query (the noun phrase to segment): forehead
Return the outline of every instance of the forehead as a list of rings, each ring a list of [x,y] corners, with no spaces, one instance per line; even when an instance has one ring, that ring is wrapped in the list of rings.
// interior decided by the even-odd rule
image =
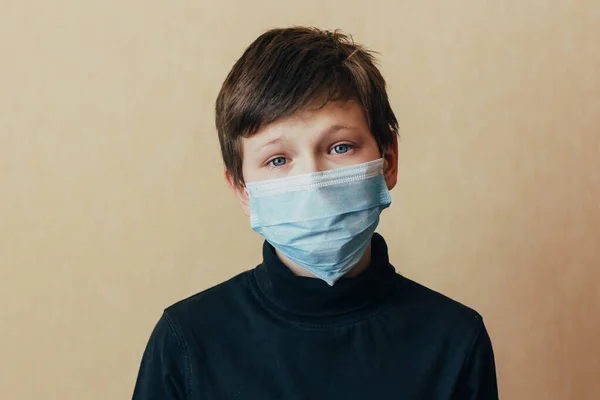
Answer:
[[[259,147],[279,138],[315,139],[342,129],[369,132],[368,125],[362,108],[358,102],[354,100],[332,101],[321,107],[317,106],[308,107],[297,113],[280,119],[263,127],[255,134],[241,140],[245,145]]]

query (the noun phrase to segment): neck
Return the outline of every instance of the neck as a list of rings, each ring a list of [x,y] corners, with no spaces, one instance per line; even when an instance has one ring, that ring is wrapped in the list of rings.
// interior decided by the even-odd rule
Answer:
[[[393,266],[389,264],[388,251],[385,241],[380,235],[374,233],[370,250],[366,254],[349,274],[358,276],[351,277],[347,274],[344,279],[340,279],[332,286],[320,279],[315,279],[304,276],[296,276],[290,268],[283,264],[282,260],[276,253],[274,247],[265,241],[263,245],[263,263],[253,271],[258,296],[262,296],[269,308],[275,312],[280,312],[282,316],[288,317],[301,316],[302,321],[306,322],[313,317],[317,318],[311,322],[323,321],[323,317],[327,316],[334,319],[327,319],[328,323],[338,319],[343,320],[379,302],[389,294],[390,290],[397,282],[397,275]]]
[[[371,262],[371,245],[370,242],[365,252],[357,264],[349,271],[341,278],[356,277],[366,270]],[[302,267],[292,261],[280,252],[276,250],[275,251],[279,259],[287,268],[291,270],[294,275],[304,277],[317,278],[317,277]]]

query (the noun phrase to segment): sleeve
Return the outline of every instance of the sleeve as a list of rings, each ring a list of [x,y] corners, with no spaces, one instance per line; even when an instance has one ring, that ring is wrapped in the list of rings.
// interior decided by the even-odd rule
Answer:
[[[478,332],[457,383],[452,399],[457,400],[498,400],[498,393],[494,355],[491,341],[487,331],[482,321]]]
[[[185,346],[166,313],[164,313],[154,328],[144,352],[141,362],[132,399],[137,400],[175,400],[186,399],[188,392],[186,388],[187,376],[187,352]]]

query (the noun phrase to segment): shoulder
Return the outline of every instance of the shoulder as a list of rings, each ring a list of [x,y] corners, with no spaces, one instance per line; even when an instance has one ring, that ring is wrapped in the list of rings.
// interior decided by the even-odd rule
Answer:
[[[412,347],[420,349],[420,357],[443,357],[449,368],[455,372],[463,370],[473,357],[493,358],[491,344],[482,316],[476,310],[449,297],[404,277],[400,277],[387,316],[387,323],[395,328],[397,333],[405,343],[409,343]]]
[[[401,277],[401,283],[398,288],[396,294],[396,298],[399,299],[398,305],[410,314],[412,319],[418,324],[422,326],[429,326],[433,329],[437,329],[451,333],[463,334],[470,333],[476,336],[483,328],[483,319],[480,313],[474,309],[451,298],[443,294],[422,285],[405,277]]]
[[[454,382],[454,397],[462,399],[473,398],[498,399],[493,347],[482,317],[476,310],[436,291],[408,279],[401,277],[401,283],[396,291],[395,316],[403,315],[405,321],[404,326],[409,325],[411,343],[421,352],[420,357],[428,358],[443,357],[448,368],[447,370]]]
[[[196,324],[200,321],[207,323],[223,320],[223,316],[232,316],[240,312],[240,308],[246,303],[250,292],[248,281],[248,277],[251,271],[246,271],[224,282],[195,294],[171,305],[164,310],[165,314],[176,328],[184,327],[191,323]]]

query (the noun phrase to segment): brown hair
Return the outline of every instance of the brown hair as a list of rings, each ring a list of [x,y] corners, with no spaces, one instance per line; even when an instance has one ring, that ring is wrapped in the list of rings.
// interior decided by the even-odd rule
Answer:
[[[306,108],[317,100],[323,107],[328,101],[355,99],[361,104],[369,127],[382,153],[392,144],[398,129],[398,123],[389,103],[384,79],[375,65],[376,61],[372,52],[354,42],[351,37],[336,30],[332,32],[310,27],[294,27],[266,31],[248,47],[229,73],[223,84],[216,101],[216,123],[223,160],[236,185],[243,185],[241,137],[250,137],[263,127],[283,117],[289,116]]]

